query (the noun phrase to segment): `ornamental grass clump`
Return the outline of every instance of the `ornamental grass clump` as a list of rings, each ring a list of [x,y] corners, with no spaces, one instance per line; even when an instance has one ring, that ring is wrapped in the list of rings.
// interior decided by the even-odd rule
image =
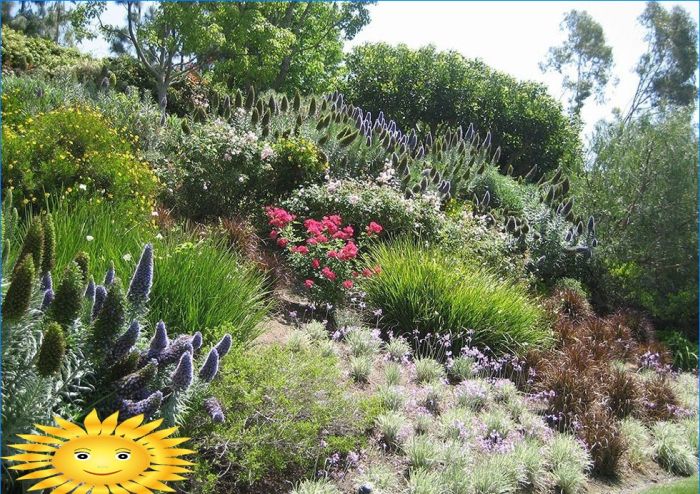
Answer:
[[[488,346],[495,351],[522,351],[540,345],[546,345],[550,340],[550,334],[544,323],[544,313],[541,307],[529,297],[522,287],[497,280],[479,268],[461,263],[434,249],[422,247],[410,241],[399,241],[390,245],[377,245],[372,252],[370,264],[382,266],[381,273],[366,280],[363,286],[367,293],[367,301],[371,306],[383,309],[381,325],[392,330],[398,335],[412,334],[415,329],[423,336],[434,333],[457,333],[473,328],[473,343],[478,346]],[[459,346],[461,342],[457,338],[454,344]]]
[[[697,457],[690,447],[686,436],[682,427],[677,424],[666,422],[659,422],[652,427],[653,441],[653,447],[654,455],[658,463],[667,470],[676,475],[689,476],[697,473]]]

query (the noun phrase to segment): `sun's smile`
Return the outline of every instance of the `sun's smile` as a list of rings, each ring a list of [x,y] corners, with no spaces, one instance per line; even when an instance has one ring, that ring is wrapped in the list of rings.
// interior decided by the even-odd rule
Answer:
[[[23,453],[4,458],[24,462],[9,468],[17,470],[35,470],[22,476],[19,480],[41,480],[28,490],[53,489],[51,493],[94,494],[106,494],[120,492],[152,493],[152,490],[174,492],[165,482],[185,479],[179,474],[190,472],[186,467],[193,464],[177,457],[194,452],[192,450],[175,448],[189,438],[166,438],[175,432],[175,428],[156,430],[163,420],[143,424],[143,415],[130,418],[119,424],[117,412],[101,422],[95,410],[86,417],[83,427],[55,416],[58,427],[36,425],[47,435],[20,435],[28,443],[9,445]]]

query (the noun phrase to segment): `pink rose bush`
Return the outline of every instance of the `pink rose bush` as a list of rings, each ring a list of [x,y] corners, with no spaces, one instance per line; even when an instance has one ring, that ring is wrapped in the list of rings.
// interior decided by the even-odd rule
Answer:
[[[313,300],[333,304],[341,302],[349,292],[356,288],[356,279],[373,276],[381,272],[379,265],[368,269],[361,260],[361,254],[368,244],[382,233],[383,227],[374,220],[362,227],[344,224],[341,216],[336,214],[325,216],[321,219],[308,218],[298,221],[296,216],[279,207],[269,207],[265,210],[271,230],[269,236],[278,246],[287,252],[290,265],[299,278]]]

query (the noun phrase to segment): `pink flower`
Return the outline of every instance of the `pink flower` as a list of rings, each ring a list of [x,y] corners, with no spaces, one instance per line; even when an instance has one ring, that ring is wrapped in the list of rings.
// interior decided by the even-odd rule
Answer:
[[[318,243],[323,243],[328,242],[328,238],[326,236],[322,235],[317,235],[315,238]]]
[[[379,274],[383,271],[382,270],[380,266],[378,265],[377,264],[374,268],[374,273],[378,275]]]
[[[338,258],[339,256],[338,252],[332,250],[328,252],[327,255],[328,258]]]
[[[314,285],[314,281],[310,279],[308,279],[304,281],[304,286],[305,284],[306,288],[311,289]]]
[[[352,259],[356,257],[358,253],[358,249],[356,245],[352,242],[348,242],[341,250],[339,254],[338,253],[338,258],[342,260],[348,260]]]
[[[327,266],[323,268],[321,272],[323,276],[331,281],[335,281],[336,277],[336,274]]]
[[[282,248],[285,248],[288,243],[288,240],[284,238],[278,238],[277,241],[277,245]]]
[[[373,275],[373,271],[372,270],[368,268],[364,268],[362,272],[363,276],[367,277],[371,277]]]
[[[342,282],[342,286],[346,289],[350,289],[352,288],[354,284],[352,280],[346,280]]]
[[[323,225],[321,222],[311,219],[307,219],[304,223],[305,228],[306,228],[308,233],[312,235],[321,235],[323,231]]]
[[[297,216],[291,214],[285,210],[281,208],[272,207],[268,207],[265,211],[269,219],[269,224],[278,228],[283,228],[294,220]]]
[[[383,231],[383,227],[377,223],[373,221],[369,223],[369,224],[366,228],[367,233],[368,235],[377,234],[381,233]]]
[[[320,267],[320,263],[319,259],[315,258],[312,261],[311,266],[312,264],[313,269],[317,269]]]
[[[271,230],[269,236],[272,239],[276,239],[278,237],[279,233],[277,230]]]
[[[298,253],[304,255],[309,253],[309,248],[303,245],[302,245],[300,246],[296,246],[291,249],[293,253]]]

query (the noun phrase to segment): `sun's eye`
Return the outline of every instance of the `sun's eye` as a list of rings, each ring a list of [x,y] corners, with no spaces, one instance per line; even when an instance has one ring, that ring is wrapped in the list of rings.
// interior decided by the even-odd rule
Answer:
[[[86,452],[77,452],[76,454],[75,452],[75,457],[77,460],[84,461],[89,459],[90,458],[90,454]]]
[[[131,455],[130,453],[126,452],[120,452],[116,454],[116,459],[119,460],[124,461],[129,459]]]

